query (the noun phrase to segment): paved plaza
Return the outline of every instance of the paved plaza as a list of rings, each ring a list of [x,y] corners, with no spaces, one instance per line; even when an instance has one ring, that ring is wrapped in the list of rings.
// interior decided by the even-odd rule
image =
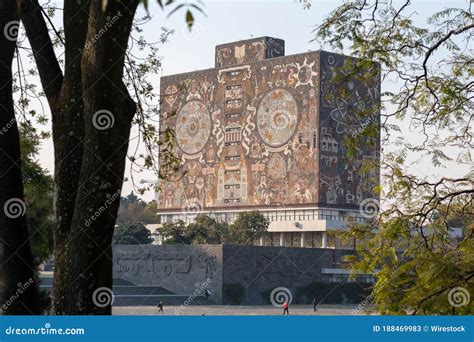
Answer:
[[[200,316],[204,315],[213,316],[240,315],[248,316],[257,315],[281,315],[284,310],[273,306],[227,306],[223,305],[195,306],[192,305],[184,307],[178,306],[165,306],[164,311],[164,315],[179,315]],[[369,308],[365,308],[366,312],[361,310],[354,312],[357,307],[356,305],[320,305],[317,312],[313,312],[311,305],[292,305],[290,308],[290,315],[356,315],[364,315],[369,314]],[[143,306],[139,307],[133,306],[113,306],[113,315],[157,315],[157,308],[153,306]]]

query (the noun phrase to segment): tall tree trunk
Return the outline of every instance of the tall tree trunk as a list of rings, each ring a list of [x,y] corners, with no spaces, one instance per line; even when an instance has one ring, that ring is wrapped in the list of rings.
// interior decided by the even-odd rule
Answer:
[[[53,293],[53,314],[111,314],[110,301],[103,303],[101,288],[112,289],[112,265],[111,242],[118,209],[132,119],[137,108],[122,80],[125,55],[138,0],[108,1],[108,5],[103,9],[103,2],[85,0],[65,1],[64,14],[64,24],[66,39],[64,80],[56,59],[40,7],[37,0],[17,0],[20,11],[41,77],[42,83],[52,111],[55,152],[55,211],[57,222],[55,233],[55,263]],[[111,121],[103,127],[104,121]]]
[[[57,270],[61,275],[61,283],[55,283],[54,313],[69,314],[85,313],[104,314],[111,314],[111,305],[100,305],[98,295],[101,288],[112,289],[112,261],[111,244],[118,208],[132,119],[136,110],[136,106],[122,80],[123,74],[124,58],[134,15],[138,2],[134,1],[122,2],[109,2],[106,11],[102,10],[100,2],[93,2],[90,7],[87,46],[84,50],[82,58],[82,84],[85,119],[85,141],[79,187],[68,244],[63,253],[61,264],[56,264]],[[114,23],[101,37],[99,32],[110,18],[115,18]],[[74,298],[66,296],[71,291],[77,294]]]
[[[17,31],[19,23],[17,15],[15,0],[0,0],[0,28],[2,33],[0,37],[0,301],[1,311],[5,314],[40,314],[38,287],[36,281],[34,264],[29,240],[30,236],[27,227],[21,164],[20,144],[18,128],[15,118],[12,88],[12,64],[16,43]]]
[[[68,306],[73,310],[74,306],[63,304],[72,293],[67,293],[67,283],[76,279],[69,276],[68,259],[72,257],[68,252],[68,246],[75,237],[71,233],[71,228],[78,189],[84,149],[84,108],[83,104],[81,60],[88,26],[88,17],[90,2],[86,0],[66,1],[64,5],[64,28],[66,44],[65,49],[65,73],[63,83],[57,105],[53,114],[53,137],[55,149],[55,215],[57,220],[54,243],[54,255],[55,265],[53,295],[53,312],[59,313]]]

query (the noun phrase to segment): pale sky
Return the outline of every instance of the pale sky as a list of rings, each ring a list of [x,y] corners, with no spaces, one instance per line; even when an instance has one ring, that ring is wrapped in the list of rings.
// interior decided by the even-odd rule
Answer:
[[[216,45],[228,42],[262,36],[270,36],[285,39],[285,53],[288,55],[321,49],[317,42],[309,42],[313,37],[312,31],[314,26],[322,22],[324,18],[343,1],[331,1],[313,0],[311,8],[307,10],[303,9],[303,5],[297,1],[204,1],[205,16],[195,12],[196,25],[191,33],[187,30],[184,19],[184,12],[180,11],[169,18],[151,0],[149,10],[153,17],[152,21],[144,27],[144,36],[151,41],[158,40],[161,26],[174,29],[175,33],[166,44],[160,48],[160,54],[163,58],[163,67],[161,73],[153,81],[157,88],[159,84],[159,76],[179,73],[214,67],[214,49]],[[413,8],[419,15],[419,20],[425,21],[427,15],[447,7],[469,7],[468,0],[413,0]],[[410,166],[414,173],[424,174],[428,172],[435,174],[440,172],[455,176],[463,173],[467,169],[460,168],[445,170],[433,170],[429,163]],[[52,141],[44,141],[40,156],[40,163],[52,172],[54,166]],[[150,171],[135,175],[135,180],[156,178]],[[124,184],[122,195],[127,195],[132,189],[132,185],[128,182]],[[417,135],[405,130],[404,136],[416,139]],[[142,197],[150,201],[154,194],[150,191]],[[60,21],[61,13],[54,19]],[[382,84],[383,89],[390,85]]]

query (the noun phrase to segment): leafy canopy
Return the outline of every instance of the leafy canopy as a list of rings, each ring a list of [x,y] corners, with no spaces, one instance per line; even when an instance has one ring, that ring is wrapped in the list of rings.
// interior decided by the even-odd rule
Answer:
[[[171,244],[250,244],[256,239],[263,236],[267,233],[269,222],[262,214],[257,211],[240,213],[233,224],[219,221],[214,218],[207,215],[198,215],[193,223],[186,225],[182,220],[175,223],[164,223],[161,232],[164,239],[164,243]]]
[[[473,52],[474,17],[467,1],[465,8],[448,7],[432,13],[424,23],[410,1],[399,2],[350,0],[335,9],[314,31],[316,40],[328,45],[337,51],[347,53],[360,58],[362,65],[367,59],[380,62],[383,82],[381,123],[374,122],[346,141],[353,149],[363,145],[374,130],[382,130],[383,154],[380,161],[372,167],[381,167],[382,213],[370,224],[353,226],[347,237],[355,237],[361,242],[358,247],[359,257],[350,260],[353,269],[376,273],[378,278],[374,300],[377,310],[383,314],[473,314],[474,304],[470,297],[474,296],[474,245],[473,240],[474,204],[473,122],[474,108],[474,73]],[[413,161],[423,163],[422,171],[415,174],[410,166]],[[463,237],[453,238],[454,227],[462,227]],[[447,171],[457,176],[445,177]],[[356,117],[365,114],[355,112]]]

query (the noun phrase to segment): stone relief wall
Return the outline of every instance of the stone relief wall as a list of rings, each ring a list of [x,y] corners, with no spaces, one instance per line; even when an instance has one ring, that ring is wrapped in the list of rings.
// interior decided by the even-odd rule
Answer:
[[[212,293],[212,300],[219,304],[226,302],[223,296],[223,289],[229,284],[239,284],[244,290],[244,296],[242,304],[268,304],[268,298],[264,297],[267,291],[277,287],[286,287],[296,294],[299,287],[304,287],[315,281],[328,281],[328,276],[321,273],[321,268],[332,268],[337,267],[343,255],[353,252],[345,250],[293,248],[281,247],[240,246],[218,245],[172,245],[168,246],[146,245],[138,246],[113,246],[113,279],[122,279],[139,286],[161,287],[179,295],[190,296],[199,285],[209,278],[209,287]]]
[[[219,302],[222,296],[222,245],[178,246],[167,246],[140,245],[136,246],[113,246],[113,279],[122,279],[139,286],[145,286],[162,287],[176,294],[191,295],[195,289],[197,283],[202,283],[211,278],[209,285],[215,300]]]
[[[353,252],[345,250],[323,249],[313,248],[309,249],[303,248],[270,247],[250,246],[232,246],[224,245],[224,252],[223,287],[227,284],[241,284],[245,290],[242,304],[268,304],[267,292],[278,287],[286,287],[296,296],[298,289],[314,282],[329,282],[329,276],[321,273],[321,268],[333,268],[337,267],[343,256]]]

